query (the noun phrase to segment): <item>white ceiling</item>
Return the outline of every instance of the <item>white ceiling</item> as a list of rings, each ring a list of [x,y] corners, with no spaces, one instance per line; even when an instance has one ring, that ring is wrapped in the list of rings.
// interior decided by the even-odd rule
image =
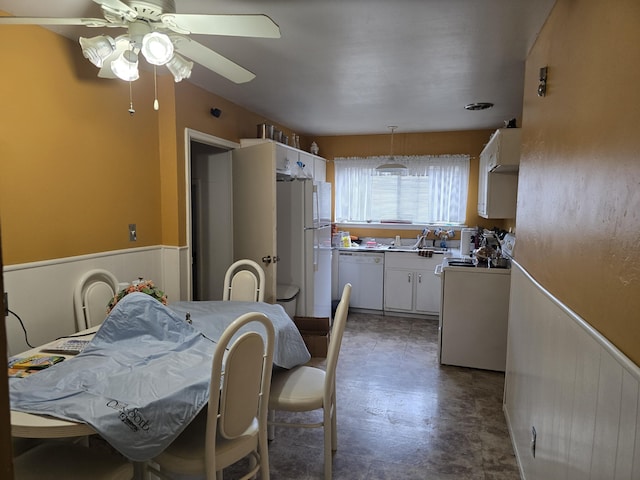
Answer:
[[[237,85],[198,65],[194,66],[190,82],[303,134],[327,135],[388,133],[388,125],[398,125],[396,132],[439,131],[499,128],[506,120],[521,116],[525,58],[556,0],[175,0],[177,13],[264,13],[280,26],[281,39],[263,39],[194,35],[194,39],[255,73],[257,77],[249,83]],[[100,6],[89,0],[0,0],[0,10],[19,16],[68,17],[101,17]],[[97,35],[96,30],[83,27],[54,27],[57,31],[71,38]],[[491,102],[496,105],[490,110],[468,112],[463,106],[474,102]]]

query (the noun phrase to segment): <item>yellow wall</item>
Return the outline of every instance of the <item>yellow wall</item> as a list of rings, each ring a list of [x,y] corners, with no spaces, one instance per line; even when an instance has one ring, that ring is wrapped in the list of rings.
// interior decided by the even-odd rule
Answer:
[[[184,129],[189,128],[233,141],[256,135],[256,125],[268,120],[186,82],[175,83],[170,75],[163,72],[158,78],[159,112],[153,110],[153,73],[142,70],[140,79],[132,84],[135,115],[129,116],[129,85],[123,81],[97,78],[97,69],[84,58],[77,43],[40,27],[22,26],[3,26],[0,30],[0,56],[15,74],[0,76],[0,91],[3,97],[0,119],[0,217],[4,234],[4,261],[7,265],[150,245],[182,246],[186,244]],[[137,223],[138,241],[130,244],[128,237],[128,223]],[[216,118],[209,113],[212,107],[220,108],[223,116]],[[286,133],[292,133],[286,126],[276,125]]]
[[[186,245],[186,208],[185,204],[186,194],[185,190],[184,143],[184,130],[188,128],[239,143],[241,138],[255,138],[257,131],[256,125],[266,122],[264,118],[232,103],[223,98],[205,91],[186,82],[182,82],[176,92],[176,130],[178,151],[176,157],[178,169],[177,174],[177,198],[171,197],[173,203],[178,209],[177,226],[179,245]],[[218,108],[223,112],[218,119],[209,114],[212,107]],[[282,125],[274,124],[280,129],[290,135],[290,130]],[[273,123],[267,119],[266,123]]]
[[[495,130],[438,132],[420,133],[395,133],[393,141],[393,152],[396,156],[407,155],[431,155],[466,154],[471,157],[467,209],[467,217],[465,223],[470,226],[480,226],[490,228],[496,226],[502,228],[507,226],[507,220],[488,220],[477,216],[478,177],[479,155],[492,134]],[[320,137],[316,140],[320,149],[320,155],[329,160],[339,157],[359,157],[389,155],[391,151],[391,134],[382,135],[334,136]],[[405,238],[416,236],[421,230],[370,229],[366,228],[359,229],[349,228],[351,235],[378,237],[393,237],[398,234]],[[334,177],[333,163],[328,161],[327,174],[329,181]]]
[[[161,239],[158,155],[158,115],[152,110],[153,86],[150,75],[135,83],[133,87],[135,115],[129,116],[129,94],[128,83],[96,79],[97,69],[83,58],[78,44],[39,27],[3,26],[0,30],[0,56],[5,66],[0,77],[0,91],[3,97],[0,118],[0,212],[3,229],[5,265],[129,247],[127,223],[137,223],[139,234],[138,246],[159,244]]]
[[[545,287],[608,338],[637,364],[640,360],[640,139],[638,132],[640,113],[640,56],[639,39],[640,3],[636,0],[622,0],[612,3],[605,0],[574,1],[559,0],[527,61],[523,121],[523,149],[519,179],[517,260]],[[537,96],[538,70],[548,65],[548,94],[543,99]]]

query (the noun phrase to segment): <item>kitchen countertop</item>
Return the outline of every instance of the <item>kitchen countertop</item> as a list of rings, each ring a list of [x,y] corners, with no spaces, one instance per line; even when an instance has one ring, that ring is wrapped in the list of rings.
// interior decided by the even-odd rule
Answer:
[[[380,244],[374,247],[369,247],[356,245],[351,247],[339,247],[338,250],[348,252],[367,252],[384,253],[389,252],[412,253],[417,254],[419,250],[415,248],[407,247],[398,247]],[[458,249],[444,249],[437,247],[424,249],[432,251],[434,255],[445,254],[449,254],[446,256],[459,256],[460,252]]]

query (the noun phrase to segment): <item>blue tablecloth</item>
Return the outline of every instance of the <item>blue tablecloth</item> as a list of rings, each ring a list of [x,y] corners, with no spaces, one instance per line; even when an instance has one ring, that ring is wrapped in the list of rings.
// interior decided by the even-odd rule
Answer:
[[[184,321],[184,316],[164,306],[147,295],[137,293],[128,295],[121,300],[107,317],[91,342],[81,354],[28,377],[10,379],[10,402],[12,410],[49,415],[73,421],[85,422],[90,425],[117,450],[134,461],[145,461],[161,453],[208,402],[211,364],[218,334],[224,327],[213,327],[214,319],[205,320],[191,306],[194,326]],[[231,312],[224,318],[238,318],[235,302],[226,302]]]
[[[311,356],[298,329],[281,305],[256,302],[226,301],[181,301],[169,303],[169,308],[180,315],[184,319],[189,312],[194,327],[210,338],[217,341],[227,326],[236,318],[248,312],[259,312],[265,314],[271,321],[275,330],[274,365],[288,369],[309,361]],[[240,330],[239,335],[246,329],[259,330],[248,326]]]

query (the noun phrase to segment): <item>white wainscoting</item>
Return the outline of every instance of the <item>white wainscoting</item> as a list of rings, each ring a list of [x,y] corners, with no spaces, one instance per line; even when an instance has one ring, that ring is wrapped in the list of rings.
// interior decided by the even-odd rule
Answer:
[[[5,290],[8,294],[8,307],[24,321],[30,343],[35,346],[75,331],[75,321],[73,305],[73,292],[78,279],[88,270],[102,268],[112,272],[120,282],[130,282],[140,277],[151,280],[168,295],[169,301],[187,300],[186,261],[185,248],[160,246],[122,250],[22,264],[5,266],[3,273]],[[12,314],[5,318],[9,354],[13,355],[27,349],[23,332],[17,319]]]
[[[620,480],[640,479],[640,430],[639,399],[640,369],[589,325],[562,304],[533,279],[520,265],[514,262],[511,277],[508,353],[505,389],[504,408],[523,480]],[[537,432],[535,459],[531,450],[532,426]]]

